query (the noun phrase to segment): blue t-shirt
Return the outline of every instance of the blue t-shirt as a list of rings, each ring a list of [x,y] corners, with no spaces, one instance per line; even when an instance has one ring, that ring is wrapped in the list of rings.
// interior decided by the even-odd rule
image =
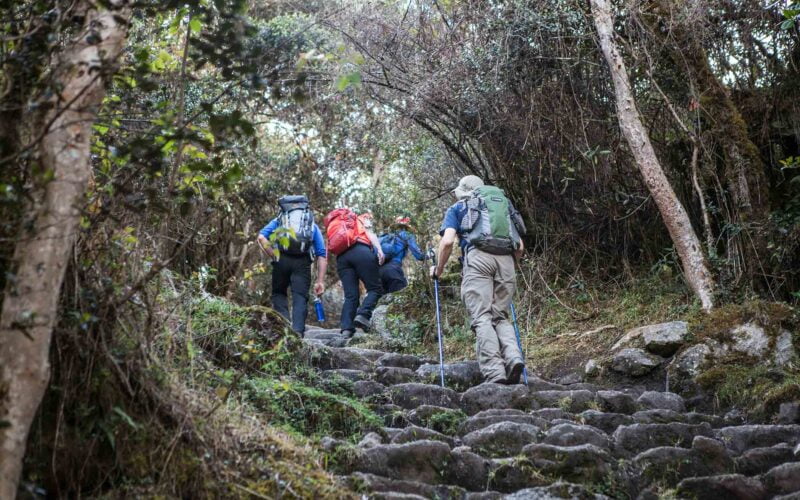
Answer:
[[[461,221],[466,214],[467,210],[466,205],[463,201],[459,201],[449,207],[446,213],[439,232],[440,236],[443,236],[446,229],[450,228],[454,229],[459,237],[459,245],[463,253],[465,252],[468,245],[466,239],[462,238],[463,234],[461,227]]]
[[[313,224],[312,243],[313,251],[311,256],[320,257],[326,257],[327,255],[324,239],[320,230],[316,223]],[[268,239],[273,232],[280,226],[280,220],[276,217],[267,224],[259,233],[263,236]]]
[[[425,260],[425,255],[419,247],[413,234],[403,230],[395,232],[396,236],[395,245],[394,257],[389,261],[394,263],[401,264],[406,255],[407,250],[410,250],[415,258],[420,261]]]

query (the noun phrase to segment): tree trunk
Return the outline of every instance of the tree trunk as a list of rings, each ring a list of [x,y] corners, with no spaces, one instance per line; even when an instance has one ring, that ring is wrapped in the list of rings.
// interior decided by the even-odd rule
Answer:
[[[112,72],[110,67],[116,60],[124,45],[130,11],[127,0],[112,0],[107,10],[90,1],[79,2],[76,11],[85,16],[83,28],[56,58],[53,76],[56,87],[61,90],[52,103],[53,107],[45,116],[44,123],[49,125],[38,146],[40,170],[52,175],[33,195],[26,218],[32,222],[23,226],[18,235],[13,258],[13,278],[6,283],[0,319],[0,467],[0,498],[10,499],[16,496],[29,428],[44,394],[49,378],[49,350],[52,333],[57,317],[60,290],[77,232],[85,191],[91,175],[90,152],[91,128],[105,93],[104,84]]]
[[[675,194],[657,158],[636,106],[625,65],[613,39],[613,24],[608,0],[590,0],[594,21],[599,37],[600,46],[608,64],[615,88],[618,117],[623,134],[630,147],[645,182],[663,218],[682,264],[686,280],[700,300],[703,308],[707,311],[714,306],[713,297],[714,284],[711,278],[700,243],[685,209]]]

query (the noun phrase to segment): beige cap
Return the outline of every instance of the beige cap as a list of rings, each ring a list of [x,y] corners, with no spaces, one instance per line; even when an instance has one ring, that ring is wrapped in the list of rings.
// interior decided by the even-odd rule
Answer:
[[[457,187],[453,191],[457,198],[461,199],[466,197],[470,195],[473,191],[479,187],[484,186],[484,182],[478,177],[474,175],[468,175],[461,178]]]

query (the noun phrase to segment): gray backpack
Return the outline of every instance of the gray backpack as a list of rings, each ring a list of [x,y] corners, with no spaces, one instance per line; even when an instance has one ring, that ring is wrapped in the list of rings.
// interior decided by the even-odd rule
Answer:
[[[278,203],[281,209],[279,219],[281,227],[293,230],[295,236],[289,238],[289,246],[281,250],[290,255],[305,255],[309,253],[313,245],[313,234],[314,218],[313,213],[309,208],[309,202],[306,196],[300,195],[296,196],[285,196],[279,199]]]

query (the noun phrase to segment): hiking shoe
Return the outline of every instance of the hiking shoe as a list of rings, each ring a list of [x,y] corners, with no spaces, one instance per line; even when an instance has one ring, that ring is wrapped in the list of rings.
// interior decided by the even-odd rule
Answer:
[[[354,324],[359,327],[365,332],[369,333],[371,326],[371,321],[363,315],[357,315],[354,320]]]
[[[521,376],[525,367],[524,363],[521,359],[517,359],[519,360],[514,361],[510,370],[507,377],[507,384],[512,385],[519,384]]]

